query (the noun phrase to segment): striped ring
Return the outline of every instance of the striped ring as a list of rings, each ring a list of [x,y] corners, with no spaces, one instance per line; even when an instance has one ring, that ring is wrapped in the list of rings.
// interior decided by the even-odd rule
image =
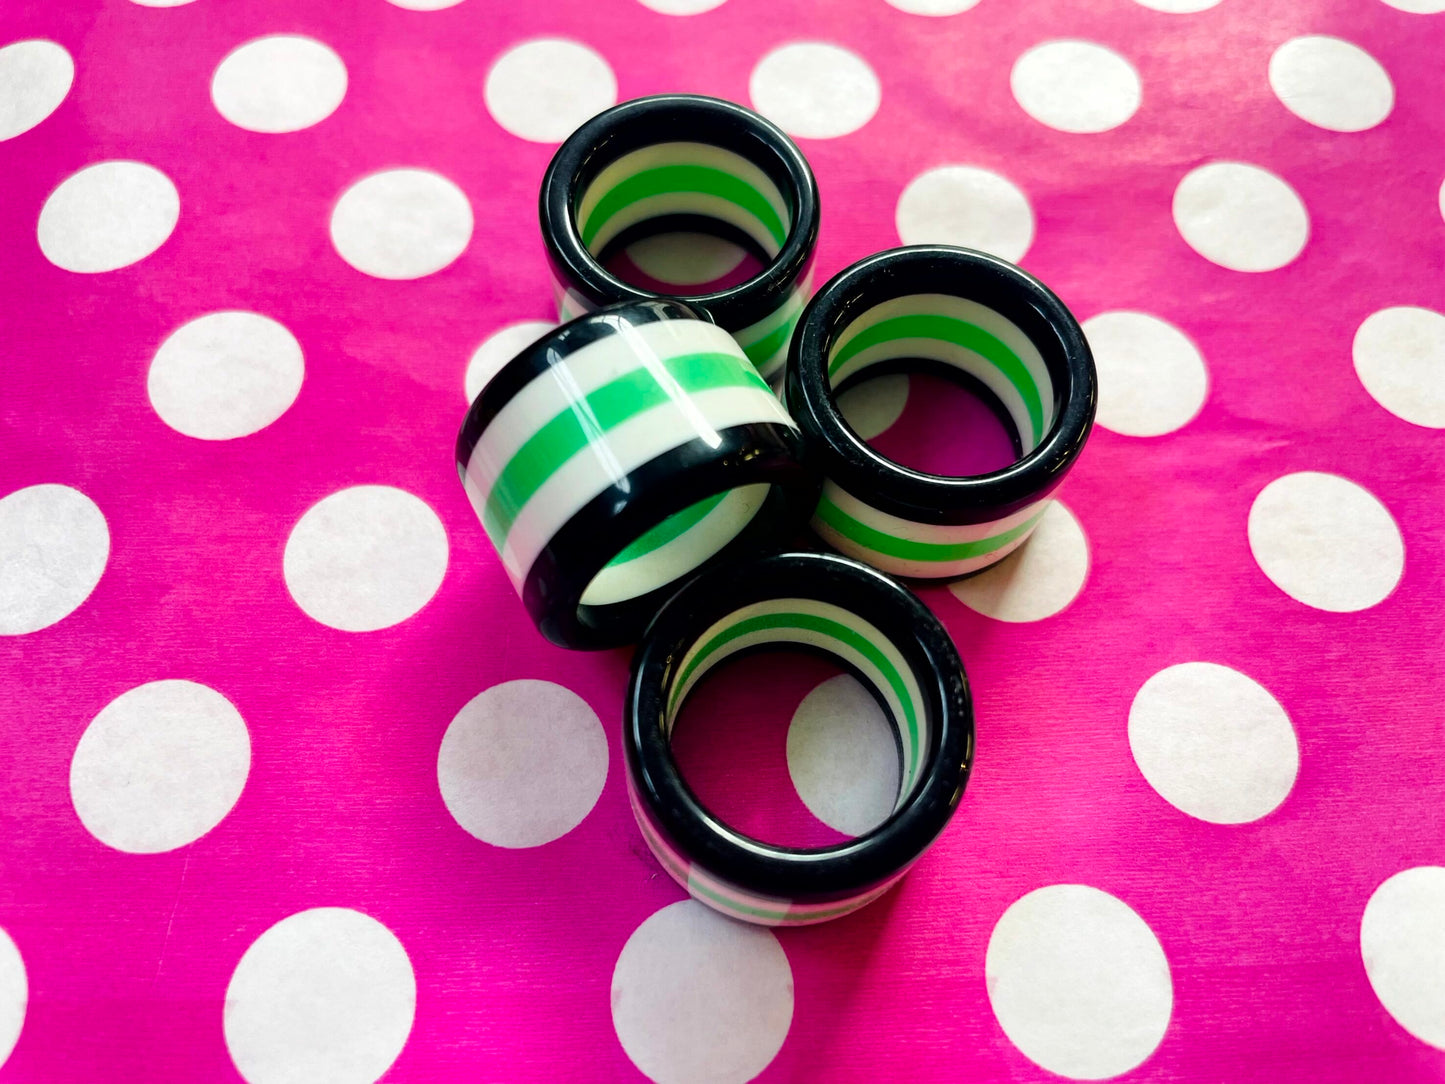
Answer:
[[[963,668],[950,637],[929,609],[897,582],[848,558],[818,553],[788,553],[712,570],[689,583],[659,613],[634,659],[624,718],[624,740],[630,801],[643,836],[663,868],[698,900],[737,919],[768,925],[805,925],[849,914],[880,896],[909,869],[949,822],[962,794],[972,764],[974,743],[972,705]],[[683,781],[670,749],[672,728],[689,694],[718,664],[747,652],[788,647],[826,654],[840,663],[870,689],[894,725],[900,765],[900,790],[892,813],[881,825],[854,839],[822,849],[777,847],[739,834],[709,813]]]
[[[660,296],[611,273],[604,266],[617,252],[646,237],[679,232],[705,233],[736,243],[764,265],[757,275],[729,288],[696,295],[680,284],[676,294],[710,314],[718,325],[732,333],[760,373],[771,382],[781,377],[794,327],[808,297],[819,216],[816,183],[803,154],[780,129],[752,111],[721,99],[672,93],[633,100],[607,110],[581,126],[559,148],[543,178],[540,201],[541,227],[553,269],[559,312],[563,320],[614,302]]]
[[[786,402],[803,431],[812,464],[826,479],[811,523],[815,532],[837,550],[901,577],[942,580],[970,574],[997,562],[1027,539],[1087,440],[1096,410],[1097,380],[1092,355],[1076,319],[1052,292],[1023,270],[988,254],[945,246],[913,246],[880,253],[854,264],[824,286],[805,310],[795,336],[786,381]],[[878,454],[846,423],[836,405],[840,393],[885,372],[928,370],[965,385],[993,408],[1012,434],[1017,460],[1003,469],[979,476],[953,477],[928,474],[902,466]]]
[[[610,307],[572,321],[538,340],[505,365],[474,400],[459,435],[456,456],[462,483],[508,575],[544,636],[563,647],[600,648],[634,641],[677,581],[707,564],[764,549],[794,531],[816,499],[817,483],[800,464],[800,433],[733,339],[699,312],[677,301],[641,301]]]

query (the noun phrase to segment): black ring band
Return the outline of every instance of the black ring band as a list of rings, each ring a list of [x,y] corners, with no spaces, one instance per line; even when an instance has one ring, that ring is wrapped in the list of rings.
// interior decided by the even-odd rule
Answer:
[[[801,465],[801,438],[797,428],[730,336],[697,311],[677,301],[643,301],[619,305],[576,319],[538,340],[505,365],[474,400],[458,437],[456,457],[463,484],[525,605],[543,635],[563,647],[600,648],[634,641],[679,580],[704,566],[773,546],[796,530],[816,499],[817,479]]]
[[[961,661],[947,632],[924,603],[892,579],[847,558],[821,553],[788,553],[712,570],[691,581],[660,611],[634,658],[624,717],[624,740],[630,797],[636,819],[651,849],[668,872],[703,903],[741,920],[774,925],[806,924],[841,916],[869,903],[901,877],[946,826],[961,797],[973,759],[974,731],[971,699]],[[850,841],[811,851],[775,846],[746,837],[715,819],[683,782],[670,749],[670,729],[690,689],[714,665],[741,652],[781,645],[823,651],[853,671],[874,693],[894,723],[899,740],[900,796],[894,811],[881,825]]]
[[[806,308],[795,335],[786,378],[786,400],[805,437],[811,461],[827,480],[812,525],[823,539],[842,552],[902,577],[949,578],[972,573],[1001,559],[1025,540],[1086,442],[1096,410],[1097,380],[1091,351],[1074,316],[1046,286],[1014,265],[980,252],[946,246],[913,246],[880,253],[854,264],[827,283]],[[947,477],[919,472],[890,461],[872,449],[845,421],[837,408],[837,392],[862,378],[916,365],[943,366],[974,383],[1013,429],[1020,459],[999,471],[972,477]]]
[[[686,229],[740,242],[762,260],[765,269],[743,283],[713,293],[677,295],[710,314],[718,325],[734,335],[759,371],[770,381],[782,373],[791,332],[806,300],[820,219],[816,181],[802,153],[780,129],[754,112],[728,101],[695,95],[669,94],[630,100],[604,112],[580,126],[558,149],[543,178],[539,208],[542,232],[557,283],[561,318],[618,302],[660,296],[622,280],[603,268],[603,259],[619,247],[646,236]]]

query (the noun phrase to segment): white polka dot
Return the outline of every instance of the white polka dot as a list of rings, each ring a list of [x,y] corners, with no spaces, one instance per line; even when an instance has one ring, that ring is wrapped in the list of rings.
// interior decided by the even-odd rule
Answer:
[[[1089,553],[1087,540],[1077,519],[1060,500],[1052,500],[1027,541],[999,563],[974,576],[950,584],[951,593],[972,610],[998,620],[1015,623],[1041,620],[1063,611],[1081,591],[1088,575]]]
[[[1168,667],[1149,678],[1135,696],[1129,713],[1128,736],[1134,759],[1145,779],[1165,800],[1186,814],[1211,823],[1236,824],[1257,820],[1279,807],[1292,789],[1299,765],[1298,741],[1286,712],[1268,691],[1247,676],[1231,668],[1207,662],[1189,662]]]
[[[560,685],[541,680],[514,680],[492,687],[470,700],[450,723],[440,746],[437,771],[441,797],[455,820],[471,835],[495,846],[511,848],[535,847],[553,841],[578,826],[593,808],[607,779],[609,754],[607,740],[596,713],[579,696]]]
[[[102,843],[127,853],[159,853],[194,842],[219,824],[238,801],[250,770],[250,739],[244,720],[228,699],[207,686],[184,680],[161,680],[135,687],[114,699],[89,723],[76,748],[70,768],[70,793],[76,812],[87,830]]]
[[[457,259],[469,244],[474,224],[471,206],[462,190],[449,180],[433,172],[415,169],[397,169],[374,173],[354,183],[342,194],[332,213],[330,228],[333,244],[344,260],[356,269],[374,277],[397,280],[415,279],[437,272]]]
[[[392,4],[401,8],[417,11],[431,11],[440,10],[452,7],[462,2],[462,0],[387,0]]]
[[[790,777],[802,801],[819,820],[838,831],[855,837],[869,831],[888,817],[898,796],[899,778],[897,739],[888,718],[874,697],[852,675],[842,674],[824,681],[805,697],[793,715],[787,737],[786,752]]]
[[[415,1015],[416,981],[406,950],[391,931],[371,917],[347,908],[325,907],[295,913],[267,929],[243,954],[227,987],[223,1017],[225,1044],[238,1071],[251,1084],[371,1084],[385,1074],[405,1046]]]
[[[1372,56],[1357,46],[1337,38],[1325,36],[1306,36],[1292,39],[1279,47],[1271,57],[1268,70],[1269,82],[1275,94],[1290,111],[1309,123],[1332,131],[1355,132],[1375,127],[1388,116],[1394,104],[1394,90],[1388,74]]]
[[[1401,11],[1414,14],[1433,14],[1445,12],[1445,0],[1382,0],[1386,5]]]
[[[1223,0],[1135,0],[1139,5],[1156,11],[1173,14],[1189,14],[1205,11],[1218,5]]]
[[[89,497],[65,485],[41,484],[12,492],[0,500],[0,636],[32,633],[58,622],[78,608],[94,590],[106,566],[111,542],[104,516]]]
[[[1175,224],[1185,241],[1203,257],[1232,270],[1251,272],[1273,271],[1295,260],[1307,242],[1310,228],[1308,214],[1296,191],[1277,175],[1254,165],[1235,162],[1215,162],[1194,169],[1182,179],[1174,194],[1172,211]]]
[[[611,991],[612,1020],[622,1047],[635,1066],[657,1084],[742,1084],[759,1074],[774,1059],[787,1035],[793,1014],[794,986],[790,965],[775,936],[769,930],[729,920],[690,899],[662,908],[643,922],[625,943],[614,970]]]
[[[720,6],[726,0],[638,0],[646,7],[660,13],[679,16],[697,14],[712,10]]]
[[[502,367],[525,348],[557,326],[549,321],[524,321],[505,326],[492,334],[479,345],[469,361],[465,375],[464,388],[468,403],[472,402],[489,381],[499,372]]]
[[[293,35],[274,35],[255,39],[238,47],[223,59],[212,78],[211,94],[214,105],[224,118],[240,128],[263,133],[281,133],[302,130],[325,119],[341,104],[347,89],[347,72],[343,61],[331,48],[311,38]]]
[[[1371,493],[1355,483],[1330,473],[1300,472],[1279,477],[1264,488],[1255,499],[1248,516],[1248,539],[1254,558],[1265,575],[1287,594],[1306,605],[1333,612],[1352,612],[1376,605],[1391,593],[1404,571],[1404,546],[1398,528],[1388,510]]]
[[[1034,120],[1056,129],[1073,133],[1095,133],[1112,129],[1128,121],[1140,106],[1142,91],[1139,75],[1127,59],[1104,46],[1085,41],[1063,40],[1041,43],[1022,54],[1011,71],[1011,89],[1017,102]]]
[[[1382,883],[1371,896],[1363,912],[1360,934],[1361,953],[1368,979],[1379,1001],[1394,1020],[1414,1037],[1434,1047],[1445,1049],[1445,867],[1421,866],[1399,872]]]
[[[1152,315],[1137,312],[1119,311],[1097,314],[1082,325],[1096,361],[1098,377],[1098,425],[1127,436],[1150,437],[1172,432],[1189,422],[1201,410],[1207,394],[1208,376],[1203,358],[1193,343],[1176,327]]]
[[[1445,428],[1445,315],[1425,308],[1403,306],[1383,309],[1371,314],[1359,327],[1353,340],[1353,357],[1356,374],[1371,397],[1389,412],[1413,424],[1430,428]]]
[[[497,123],[512,134],[534,142],[560,142],[585,121],[616,103],[617,85],[613,71],[603,56],[584,44],[564,39],[544,38],[520,43],[499,56],[486,76],[484,94],[487,109]]]
[[[230,311],[208,314],[182,325],[160,345],[148,373],[148,393],[152,406],[167,425],[185,435],[208,440],[227,440],[255,433],[278,419],[296,399],[305,373],[301,346],[286,328],[274,320],[255,313]]]
[[[842,136],[861,128],[874,116],[881,102],[881,88],[877,76],[863,58],[841,46],[820,42],[795,42],[778,47],[764,56],[753,69],[749,83],[749,94],[754,107],[793,136],[822,139]]]
[[[144,163],[129,161],[106,161],[89,166],[68,177],[48,197],[38,218],[37,235],[39,246],[49,262],[68,271],[86,273],[108,272],[132,264],[155,252],[168,238],[178,222],[180,209],[178,190],[165,174]]]
[[[40,124],[63,102],[73,83],[75,71],[72,58],[63,47],[52,41],[36,39],[16,42],[0,48],[0,141],[15,137]]]
[[[879,377],[860,383],[838,396],[836,404],[840,413],[848,425],[865,441],[874,439],[889,429],[901,416],[906,406],[910,385],[907,373],[897,373]]]
[[[415,495],[388,486],[364,485],[335,492],[309,508],[292,530],[284,551],[284,577],[289,591],[302,610],[322,624],[345,631],[372,631],[394,625],[414,615],[432,598],[444,578],[448,560],[448,543],[444,528],[433,510]]]
[[[971,9],[978,4],[981,0],[887,0],[888,4],[901,11],[912,14],[939,17],[957,14]]]
[[[990,936],[985,963],[986,985],[991,1006],[1005,1034],[1029,1059],[1050,1072],[1075,1079],[1101,1079],[1127,1072],[1146,1060],[1164,1037],[1172,1010],[1172,983],[1168,962],[1153,932],[1132,908],[1106,892],[1085,885],[1057,884],[1034,890],[1013,903],[1003,914]]]
[[[1032,210],[1024,193],[1004,176],[982,168],[948,164],[925,171],[910,182],[901,195],[896,208],[896,228],[903,244],[948,244],[983,250],[1015,263],[1022,258],[1032,243],[1036,226]]]
[[[627,255],[642,272],[658,281],[678,286],[700,285],[720,279],[738,266],[747,254],[742,247],[731,241],[701,233],[677,232],[656,235],[638,240],[627,247]]]
[[[17,1042],[22,1029],[28,1001],[28,982],[23,960],[15,943],[4,930],[0,928],[0,1068],[4,1065]]]

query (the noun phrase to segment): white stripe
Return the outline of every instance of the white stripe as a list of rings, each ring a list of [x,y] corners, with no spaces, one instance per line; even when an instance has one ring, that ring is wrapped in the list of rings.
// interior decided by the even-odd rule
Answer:
[[[665,370],[664,359],[696,353],[711,352],[731,355],[750,371],[752,367],[734,340],[722,329],[700,320],[662,320],[634,326],[618,319],[617,326],[630,328],[629,334],[610,334],[573,352],[530,381],[510,399],[483,431],[468,460],[467,471],[484,503],[501,472],[523,445],[544,425],[563,412],[575,409],[584,427],[590,416],[583,399],[600,387],[639,368],[648,368],[666,386],[676,382]]]
[[[986,567],[1000,560],[1024,543],[1032,532],[1033,528],[1016,539],[989,553],[956,561],[921,561],[905,559],[883,554],[861,545],[835,531],[832,527],[815,518],[812,523],[813,530],[826,542],[841,553],[898,577],[922,579],[945,579],[959,577]]]
[[[612,564],[603,569],[588,586],[580,601],[583,606],[598,606],[612,604],[643,595],[675,580],[699,567],[735,538],[752,520],[766,499],[772,486],[767,482],[736,488],[696,523],[663,545],[620,564]]]
[[[768,316],[734,333],[734,338],[745,348],[764,338],[782,324],[796,320],[811,292],[811,274],[788,296],[783,305]],[[792,334],[783,339],[778,348],[766,358],[753,363],[764,379],[772,383],[781,375],[788,357]]]
[[[618,184],[641,172],[660,167],[675,165],[696,165],[712,168],[729,174],[751,185],[771,205],[781,221],[786,224],[790,219],[787,204],[775,183],[761,168],[739,154],[710,144],[683,141],[656,144],[631,152],[617,159],[601,170],[588,186],[578,206],[575,216],[579,232],[584,232],[596,204]]]
[[[523,506],[512,525],[501,554],[503,564],[519,592],[540,551],[586,504],[610,486],[625,482],[626,475],[661,455],[700,437],[697,426],[671,401],[645,411],[612,428],[561,464]],[[761,386],[710,388],[689,397],[689,404],[703,415],[714,431],[751,423],[795,425],[776,399]]]
[[[764,338],[783,324],[796,317],[801,311],[811,291],[811,273],[792,291],[780,306],[771,313],[758,321],[733,333],[734,337],[744,348]]]
[[[1003,379],[992,364],[973,352],[956,347],[946,350],[939,343],[928,352],[921,352],[915,339],[901,340],[864,351],[840,370],[832,379],[835,386],[849,375],[868,364],[887,359],[910,357],[923,357],[955,364],[983,380],[1008,406],[1022,433],[1032,437],[1024,442],[1028,450],[1036,446],[1053,425],[1053,383],[1041,354],[1030,338],[1015,324],[996,311],[973,301],[947,294],[913,294],[891,299],[871,308],[852,321],[829,351],[829,362],[857,335],[882,321],[905,315],[940,315],[974,324],[1003,342],[1018,356],[1035,383],[1042,404],[1042,430],[1036,435],[1016,390],[1010,389],[1019,409],[1014,408],[997,385],[966,363],[972,360],[987,366],[999,380]]]
[[[1041,512],[1051,498],[1044,498],[998,520],[982,523],[954,525],[921,524],[883,512],[865,503],[829,479],[824,482],[822,497],[829,500],[850,516],[868,526],[894,537],[925,543],[952,544],[976,541],[1003,533]]]
[[[680,690],[669,690],[669,702],[681,706],[697,683],[718,664],[747,647],[770,643],[798,643],[819,648],[854,665],[885,700],[899,732],[903,760],[900,790],[894,809],[899,808],[913,788],[917,766],[913,763],[906,734],[906,713],[892,686],[872,662],[845,643],[807,629],[763,629],[734,638],[707,658]],[[684,673],[695,657],[717,636],[744,620],[763,615],[798,613],[830,619],[857,632],[881,651],[900,675],[916,718],[920,756],[924,755],[929,743],[929,729],[922,695],[911,669],[895,646],[875,626],[840,606],[811,599],[790,598],[768,600],[739,608],[718,621],[700,635],[678,663],[675,672]],[[676,719],[676,713],[669,711],[666,722],[669,734]]]

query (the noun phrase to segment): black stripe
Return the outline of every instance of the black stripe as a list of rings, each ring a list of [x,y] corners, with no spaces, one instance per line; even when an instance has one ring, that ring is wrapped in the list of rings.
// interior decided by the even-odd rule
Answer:
[[[527,347],[506,364],[484,387],[468,410],[458,437],[455,454],[459,466],[464,469],[478,440],[497,415],[523,387],[585,346],[616,333],[621,322],[634,326],[670,319],[691,319],[712,323],[707,315],[679,301],[663,299],[630,302],[586,314],[553,330]]]

